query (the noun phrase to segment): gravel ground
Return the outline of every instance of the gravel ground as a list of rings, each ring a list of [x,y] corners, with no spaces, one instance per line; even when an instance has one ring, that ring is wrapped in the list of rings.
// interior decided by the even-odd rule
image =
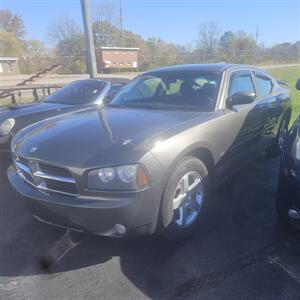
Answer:
[[[147,237],[129,240],[119,240],[76,234],[35,221],[23,205],[21,197],[14,193],[7,182],[4,170],[6,164],[2,162],[0,181],[0,299],[174,299],[285,299],[299,299],[300,289],[300,233],[277,223],[274,206],[278,169],[278,159],[268,159],[261,156],[257,160],[243,168],[213,193],[210,214],[206,216],[204,224],[191,239],[181,244],[170,244],[156,237]]]

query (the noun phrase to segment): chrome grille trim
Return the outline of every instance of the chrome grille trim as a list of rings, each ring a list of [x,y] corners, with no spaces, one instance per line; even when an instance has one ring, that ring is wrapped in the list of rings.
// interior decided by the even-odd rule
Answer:
[[[42,191],[47,192],[51,192],[75,197],[79,195],[78,188],[75,180],[69,170],[65,169],[67,175],[69,171],[71,177],[59,176],[50,174],[40,171],[39,166],[36,171],[33,172],[31,166],[32,164],[39,165],[38,161],[29,160],[22,158],[17,157],[14,161],[17,170],[17,174],[25,181],[32,186]],[[58,185],[58,189],[52,189],[56,186],[55,181]],[[47,179],[48,183],[51,187],[47,187]],[[69,193],[68,189],[72,189]],[[41,163],[45,165],[44,161]],[[50,166],[54,168],[56,166]],[[37,178],[41,178],[38,181]],[[63,185],[66,184],[66,186]]]
[[[29,174],[31,174],[31,169],[30,171],[29,167],[18,161],[15,161],[15,163],[18,169],[20,169],[25,172]]]
[[[41,185],[36,185],[27,179],[22,173],[23,172],[18,172],[18,173],[22,178],[24,180],[32,186],[38,189],[42,190],[46,192],[51,192],[67,195],[71,196],[75,196],[75,194],[59,191],[47,188],[45,186]]]
[[[40,178],[49,179],[53,180],[58,181],[69,183],[73,183],[74,184],[76,183],[74,179],[72,178],[70,178],[59,176],[50,175],[40,171],[37,171],[33,173],[33,176],[40,177]]]

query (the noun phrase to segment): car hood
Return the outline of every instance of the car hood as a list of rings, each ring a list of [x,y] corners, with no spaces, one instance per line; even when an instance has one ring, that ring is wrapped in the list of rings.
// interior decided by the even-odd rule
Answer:
[[[32,125],[24,129],[18,133],[13,141],[13,151],[15,151],[20,155],[29,158],[42,160],[71,167],[95,167],[97,164],[102,165],[117,164],[125,161],[128,163],[134,163],[145,153],[146,149],[142,145],[150,145],[166,134],[196,118],[204,121],[211,117],[211,113],[203,113],[191,111],[174,111],[139,109],[126,109],[107,107],[102,109],[89,109],[82,111],[45,120]]]
[[[5,107],[0,109],[0,124],[5,120],[9,118],[15,118],[15,125],[12,131],[14,135],[14,133],[27,126],[34,123],[45,119],[51,117],[83,109],[87,109],[85,108],[89,106],[72,105],[68,105],[47,103],[34,103],[30,104]]]
[[[0,108],[0,121],[4,121],[5,119],[12,118],[16,118],[20,116],[35,114],[36,113],[45,111],[63,109],[69,106],[64,105],[60,104],[45,103],[33,103],[22,105],[12,105]]]

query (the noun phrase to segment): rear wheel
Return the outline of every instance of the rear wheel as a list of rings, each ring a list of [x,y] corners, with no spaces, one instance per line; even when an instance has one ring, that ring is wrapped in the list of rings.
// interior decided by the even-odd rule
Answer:
[[[166,186],[161,205],[160,216],[160,233],[166,238],[170,240],[181,240],[189,236],[193,232],[203,213],[208,193],[208,172],[206,167],[202,161],[194,157],[186,157],[176,166],[169,179]]]

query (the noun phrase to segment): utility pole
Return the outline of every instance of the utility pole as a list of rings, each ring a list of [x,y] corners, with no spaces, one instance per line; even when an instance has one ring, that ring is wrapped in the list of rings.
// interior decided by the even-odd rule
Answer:
[[[121,0],[119,0],[119,4],[120,20],[120,27],[121,33],[122,45],[124,48],[124,43],[123,28],[123,21],[122,8],[122,4]]]
[[[97,75],[97,69],[95,53],[93,36],[92,29],[88,0],[81,0],[81,5],[83,21],[85,38],[85,42],[87,51],[86,55],[87,55],[88,66],[88,70],[90,75],[90,78],[95,78]]]

